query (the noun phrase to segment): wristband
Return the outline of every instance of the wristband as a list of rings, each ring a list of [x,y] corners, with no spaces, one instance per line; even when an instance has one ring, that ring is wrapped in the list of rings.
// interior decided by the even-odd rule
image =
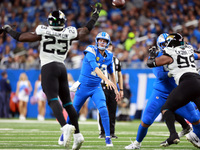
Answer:
[[[153,67],[157,67],[156,66],[155,58],[151,58],[147,60],[147,66],[151,68]]]

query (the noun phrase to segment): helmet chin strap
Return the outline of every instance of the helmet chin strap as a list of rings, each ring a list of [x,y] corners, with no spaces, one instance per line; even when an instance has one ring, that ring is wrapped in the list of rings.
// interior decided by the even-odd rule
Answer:
[[[103,51],[107,48],[99,46],[98,45],[98,50],[99,48],[102,52]]]
[[[99,50],[104,51],[106,48],[106,46],[102,47],[101,45],[100,47],[100,42],[98,42],[98,49],[101,49]]]

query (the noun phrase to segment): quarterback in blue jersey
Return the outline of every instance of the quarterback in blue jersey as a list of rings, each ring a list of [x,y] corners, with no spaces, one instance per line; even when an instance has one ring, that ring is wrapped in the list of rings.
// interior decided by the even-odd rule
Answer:
[[[102,119],[102,123],[105,131],[106,136],[105,140],[106,142],[106,146],[113,146],[112,142],[110,138],[110,126],[108,112],[106,104],[106,99],[102,88],[100,83],[101,83],[102,78],[103,79],[109,88],[113,88],[115,90],[116,96],[116,100],[118,100],[119,94],[116,87],[115,78],[113,70],[113,64],[112,60],[114,55],[110,52],[106,50],[110,42],[110,36],[105,32],[100,32],[96,37],[96,45],[89,45],[84,51],[85,56],[83,60],[81,71],[80,75],[78,80],[80,83],[75,94],[73,105],[78,114],[83,105],[87,99],[87,98],[91,97],[94,102],[95,103],[98,110]],[[103,74],[101,70],[103,70],[106,69],[111,76],[112,82]],[[70,120],[68,116],[67,123],[70,123]],[[60,140],[61,141],[62,140],[62,136],[61,135]]]
[[[149,127],[154,121],[159,114],[161,110],[161,108],[165,103],[170,92],[177,86],[173,78],[168,78],[168,73],[167,66],[159,66],[161,67],[157,67],[153,68],[153,73],[154,73],[156,77],[156,81],[154,83],[153,90],[143,114],[141,123],[139,126],[137,134],[136,140],[129,145],[124,148],[126,149],[140,149],[141,145],[141,143],[146,135]],[[179,137],[183,136],[191,130],[190,126],[183,121],[185,120],[181,120],[180,116],[181,116],[185,118],[190,122],[193,124],[194,133],[200,137],[200,124],[198,123],[199,119],[194,107],[191,103],[190,103],[185,106],[176,110],[176,114],[179,114],[176,116],[177,121],[179,120],[183,128],[183,130],[179,133]],[[159,57],[163,55],[162,51],[164,47],[165,40],[168,35],[169,34],[164,33],[159,36],[157,40],[157,45],[161,52],[160,51],[157,57]],[[169,145],[166,141],[160,146],[167,146]]]

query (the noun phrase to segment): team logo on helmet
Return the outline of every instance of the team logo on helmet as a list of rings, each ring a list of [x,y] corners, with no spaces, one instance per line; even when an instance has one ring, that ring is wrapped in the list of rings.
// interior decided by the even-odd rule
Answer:
[[[66,18],[63,12],[59,10],[57,11],[53,11],[53,12],[49,14],[48,18],[48,22],[49,26],[53,29],[62,29],[66,26],[65,25]]]
[[[165,46],[171,47],[184,46],[184,40],[182,36],[178,33],[172,33],[174,34],[170,34],[166,39],[167,45]]]

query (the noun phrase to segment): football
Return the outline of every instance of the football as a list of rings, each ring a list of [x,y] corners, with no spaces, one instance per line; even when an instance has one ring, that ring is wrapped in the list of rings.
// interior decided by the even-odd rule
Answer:
[[[124,7],[125,3],[125,0],[112,0],[112,5],[118,8],[120,8]]]

